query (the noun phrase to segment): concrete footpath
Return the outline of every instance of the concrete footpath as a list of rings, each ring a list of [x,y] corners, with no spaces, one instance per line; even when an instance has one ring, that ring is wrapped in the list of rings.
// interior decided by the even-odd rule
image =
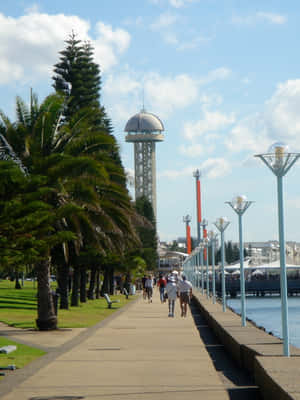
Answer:
[[[140,298],[123,310],[108,318],[106,322],[77,334],[69,330],[70,340],[62,344],[60,333],[51,332],[59,338],[57,351],[51,352],[40,360],[15,373],[23,374],[22,379],[15,376],[15,383],[12,375],[4,379],[0,384],[0,395],[2,400],[58,400],[93,399],[168,400],[193,400],[200,399],[213,400],[230,399],[213,365],[190,314],[185,318],[180,318],[179,301],[176,305],[175,318],[168,318],[167,304],[161,304],[156,290],[153,303],[149,303]],[[1,396],[1,385],[12,390]],[[44,332],[35,334],[35,340],[42,339]],[[28,342],[25,335],[18,334],[19,339]],[[51,345],[55,341],[52,336]],[[51,335],[50,331],[45,335]]]

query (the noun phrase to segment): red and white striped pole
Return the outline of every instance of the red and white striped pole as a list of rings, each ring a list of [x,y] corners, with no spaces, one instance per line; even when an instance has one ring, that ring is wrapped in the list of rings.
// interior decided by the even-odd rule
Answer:
[[[185,222],[186,226],[186,239],[187,253],[190,254],[191,252],[191,232],[189,222],[190,224],[191,218],[189,215],[185,215],[187,216],[183,217],[183,222]]]

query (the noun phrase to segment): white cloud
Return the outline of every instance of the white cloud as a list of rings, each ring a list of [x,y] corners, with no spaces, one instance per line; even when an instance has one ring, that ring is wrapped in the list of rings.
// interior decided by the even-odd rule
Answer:
[[[159,15],[157,19],[149,26],[151,30],[160,34],[164,42],[175,47],[179,51],[191,50],[197,48],[200,44],[208,42],[212,40],[212,37],[208,37],[198,34],[194,36],[188,32],[190,31],[185,27],[182,30],[181,28],[180,39],[178,29],[174,29],[183,24],[186,19],[180,15],[176,15],[169,12],[166,12]]]
[[[58,59],[58,52],[66,46],[64,42],[73,30],[81,40],[90,40],[95,49],[95,60],[100,63],[101,69],[104,70],[118,62],[118,57],[128,48],[130,41],[130,35],[125,30],[119,29],[114,30],[110,25],[106,25],[99,21],[96,27],[96,38],[94,41],[89,35],[89,31],[91,27],[89,22],[76,16],[67,16],[63,14],[50,15],[38,12],[36,5],[27,10],[27,14],[17,18],[9,17],[0,13],[0,34],[1,40],[0,44],[1,72],[0,83],[8,83],[12,81],[22,81],[23,83],[32,79],[39,79],[46,75],[50,75],[54,64]]]
[[[234,126],[229,135],[225,140],[225,144],[229,150],[237,152],[247,151],[248,152],[254,152],[267,149],[269,141],[266,140],[266,135],[262,120],[260,119],[259,115],[246,118],[235,126]]]
[[[187,5],[191,3],[195,3],[197,1],[195,0],[169,0],[169,4],[174,7],[176,8],[180,8]]]
[[[263,20],[273,24],[283,24],[287,22],[287,17],[282,15],[272,13],[262,12],[258,12],[257,15],[257,17]]]
[[[133,186],[134,188],[134,174],[135,176],[134,170],[130,168],[126,168],[125,171],[127,181],[127,185],[132,188]]]
[[[105,103],[109,110],[110,114],[115,120],[120,122],[126,120],[131,113],[142,107],[143,95],[142,89],[144,89],[145,106],[147,110],[158,113],[163,118],[167,118],[175,111],[186,108],[198,100],[202,103],[204,108],[214,105],[220,105],[223,101],[221,96],[214,94],[206,95],[204,92],[199,98],[199,87],[206,81],[216,79],[225,79],[226,73],[220,68],[209,73],[204,77],[199,80],[195,79],[187,74],[182,74],[174,76],[163,76],[157,73],[140,74],[127,68],[121,73],[117,74],[113,73],[108,75],[104,78],[103,89],[103,95],[105,99]]]
[[[224,80],[228,78],[231,74],[231,70],[225,67],[221,67],[210,71],[209,72],[207,75],[198,80],[198,83],[201,85],[206,85],[218,80]]]
[[[201,44],[209,42],[214,38],[210,37],[207,37],[199,35],[190,39],[189,40],[184,42],[177,41],[177,50],[179,51],[192,50],[196,48]]]
[[[127,95],[138,90],[141,90],[142,84],[130,73],[125,72],[117,75],[110,74],[106,76],[105,83],[103,89],[106,92],[110,94],[121,95]]]
[[[197,138],[195,137],[200,137],[211,132],[216,133],[221,130],[234,123],[235,121],[235,117],[233,113],[227,115],[218,111],[210,111],[204,108],[203,113],[203,118],[195,122],[187,122],[184,124],[183,133],[184,137],[190,140]]]
[[[179,18],[175,15],[168,13],[164,13],[160,15],[159,15],[158,19],[153,23],[150,26],[152,30],[157,31],[170,27],[170,26],[175,24],[178,19]]]
[[[96,28],[98,34],[96,40],[92,41],[95,49],[95,61],[99,63],[103,72],[118,63],[118,56],[125,52],[129,46],[130,42],[130,36],[128,32],[122,29],[118,29],[114,30],[111,25],[107,25],[101,22],[98,22]]]
[[[288,143],[292,152],[300,149],[300,116],[299,112],[300,106],[300,79],[295,80],[290,80],[278,85],[276,90],[272,97],[266,102],[263,111],[254,115],[251,115],[238,123],[232,130],[229,136],[226,140],[226,144],[231,151],[266,151],[273,142],[280,141]]]
[[[207,176],[207,178],[213,179],[221,177],[228,175],[231,171],[231,167],[229,161],[223,158],[209,158],[203,162],[200,168],[200,169],[203,174],[203,176]]]
[[[274,137],[275,140],[291,142],[299,148],[300,140],[300,116],[299,112],[300,106],[300,79],[295,80],[289,80],[282,84],[279,84],[276,91],[269,101],[267,101],[265,110],[263,117],[270,136]]]
[[[175,8],[180,8],[188,5],[189,4],[195,3],[199,1],[200,0],[151,0],[149,1],[153,4],[159,5],[163,5],[166,3]]]
[[[281,25],[286,23],[287,21],[287,17],[283,15],[267,12],[258,12],[254,14],[246,16],[239,16],[237,15],[232,17],[232,23],[236,25],[254,25],[258,23],[262,23],[266,22],[272,24]]]
[[[159,110],[161,115],[167,116],[176,109],[181,109],[187,107],[195,101],[198,95],[198,90],[196,82],[189,75],[185,74],[178,75],[174,77],[163,77],[158,74],[152,73],[145,80],[145,89],[146,101],[149,102],[153,109]]]
[[[206,147],[201,144],[197,143],[196,144],[188,145],[190,146],[182,145],[180,146],[179,151],[182,154],[189,157],[198,157],[203,155],[207,151]]]
[[[168,77],[162,76],[156,73],[151,73],[140,75],[133,71],[128,70],[119,75],[111,74],[104,80],[103,91],[103,95],[110,114],[115,120],[120,122],[128,119],[132,112],[136,113],[139,108],[141,109],[143,104],[143,92],[144,90],[145,107],[147,110],[159,114],[162,119],[166,118],[177,110],[186,108],[196,100],[198,95],[197,83],[188,74],[177,75],[173,77]]]
[[[139,16],[135,18],[130,17],[126,18],[123,22],[125,25],[130,26],[142,27],[145,24],[144,19],[142,16]]]
[[[138,77],[134,72],[128,69],[123,72],[118,74],[112,73],[104,77],[103,82],[103,94],[104,102],[111,118],[117,123],[125,124],[131,115],[135,114],[139,108],[142,109],[142,94],[143,80]]]
[[[251,84],[251,80],[247,77],[243,78],[241,81],[244,85],[248,85]]]
[[[173,31],[169,30],[165,30],[161,29],[159,32],[164,42],[175,47],[177,51],[185,51],[192,50],[196,48],[201,44],[206,43],[212,40],[212,38],[199,35],[200,36],[191,37],[187,39],[183,40],[178,38],[179,35]]]
[[[179,46],[179,41],[176,34],[173,32],[164,32],[163,34],[162,32],[163,41],[164,39],[165,43],[170,44],[177,47]]]
[[[165,177],[170,179],[174,179],[174,180],[180,177],[191,176],[196,169],[200,167],[199,166],[195,167],[196,166],[189,166],[179,170],[167,170],[158,172],[158,175],[161,177]]]
[[[215,106],[213,107],[219,106],[223,103],[223,99],[221,95],[217,94],[209,94],[203,93],[199,98],[204,107],[209,108],[207,107]]]
[[[191,176],[196,169],[200,169],[203,177],[206,177],[210,179],[214,179],[228,175],[231,171],[231,167],[228,161],[223,158],[209,158],[203,162],[199,167],[199,165],[195,166],[188,166],[179,170],[166,170],[159,173],[159,176],[168,178],[173,180],[177,179],[181,177]]]
[[[9,63],[7,60],[3,59],[0,64],[0,84],[6,84],[12,81],[16,81],[21,80],[24,74],[24,71],[21,65]]]

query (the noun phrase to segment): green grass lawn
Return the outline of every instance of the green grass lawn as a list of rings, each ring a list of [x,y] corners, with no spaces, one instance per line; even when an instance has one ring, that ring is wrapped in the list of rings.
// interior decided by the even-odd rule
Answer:
[[[14,288],[14,283],[9,281],[0,281],[0,321],[11,326],[22,328],[36,328],[35,321],[37,317],[37,301],[36,296],[37,290],[34,286],[33,282],[25,282],[24,287],[18,290]],[[101,299],[89,300],[85,303],[80,303],[79,307],[70,307],[69,310],[62,310],[58,309],[58,328],[79,328],[92,326],[104,319],[116,310],[129,302],[131,298],[128,301],[124,295],[118,295],[109,297],[114,300],[118,299],[121,302],[113,304],[112,309],[108,309],[106,300],[102,298]]]
[[[18,290],[14,288],[14,283],[6,280],[0,282],[0,321],[8,325],[19,328],[36,328],[35,321],[37,317],[37,302],[36,293],[37,295],[36,283],[24,281],[24,287]],[[80,303],[79,307],[72,307],[68,310],[58,310],[58,328],[80,328],[93,326],[111,314],[117,309],[128,303],[133,298],[131,297],[128,301],[124,295],[110,296],[112,300],[120,299],[120,303],[114,303],[112,309],[108,309],[106,299],[101,299],[89,300],[85,303]],[[19,369],[34,359],[41,356],[46,353],[41,350],[17,343],[0,336],[0,347],[11,344],[17,346],[17,350],[9,354],[0,354],[0,367],[4,367],[13,363]],[[55,288],[55,282],[52,287]]]
[[[6,367],[9,365],[14,365],[18,368],[21,368],[36,358],[41,356],[45,354],[45,352],[39,349],[34,348],[23,344],[16,343],[10,340],[0,336],[0,347],[8,345],[16,345],[18,349],[8,354],[0,354],[0,367]]]

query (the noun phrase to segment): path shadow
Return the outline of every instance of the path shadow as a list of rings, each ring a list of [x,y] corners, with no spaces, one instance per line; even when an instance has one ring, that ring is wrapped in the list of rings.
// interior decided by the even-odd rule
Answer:
[[[208,326],[196,303],[192,301],[190,308],[195,324],[200,336],[206,347],[208,353],[216,369],[220,373],[222,381],[223,381],[226,387],[231,400],[261,400],[258,387],[256,386],[252,377],[248,372],[240,368],[230,356],[222,344],[214,334],[212,330]]]

